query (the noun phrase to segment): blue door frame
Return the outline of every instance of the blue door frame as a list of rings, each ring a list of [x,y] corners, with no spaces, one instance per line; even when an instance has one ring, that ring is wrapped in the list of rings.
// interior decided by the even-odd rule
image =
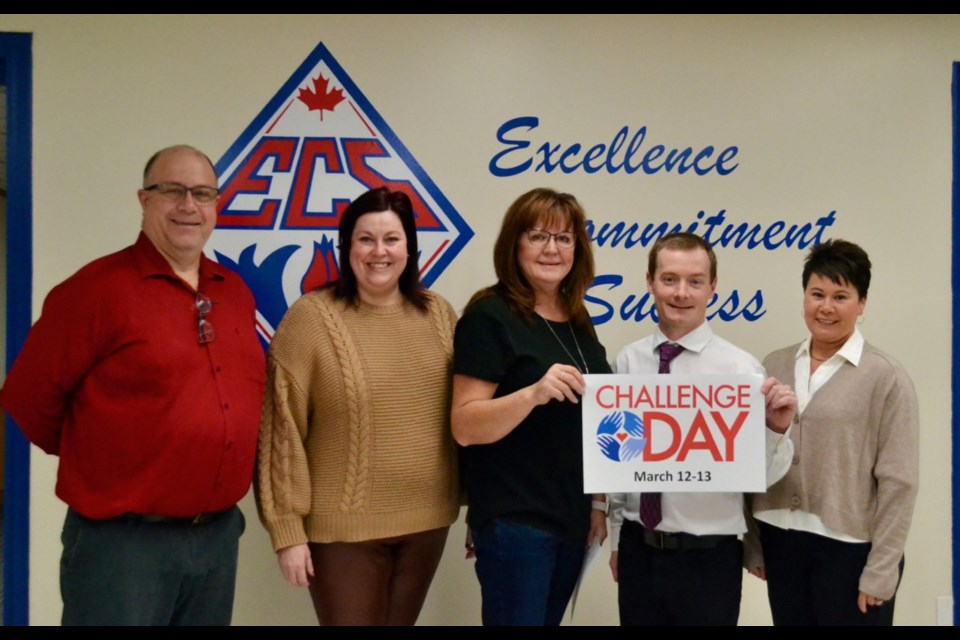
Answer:
[[[960,498],[960,426],[960,419],[956,410],[956,400],[960,395],[960,324],[958,320],[960,313],[960,257],[957,252],[960,245],[960,62],[954,62],[952,72],[952,176],[952,316],[953,320],[952,351],[952,396],[951,400],[952,444],[952,555],[953,565],[954,625],[960,625],[960,607],[956,603],[960,579]]]
[[[32,249],[32,33],[0,33],[0,78],[7,87],[8,148],[7,153],[7,280],[6,365],[7,371],[25,339],[31,325]],[[5,429],[6,447],[4,513],[3,619],[6,626],[28,625],[29,595],[29,444],[8,416]]]

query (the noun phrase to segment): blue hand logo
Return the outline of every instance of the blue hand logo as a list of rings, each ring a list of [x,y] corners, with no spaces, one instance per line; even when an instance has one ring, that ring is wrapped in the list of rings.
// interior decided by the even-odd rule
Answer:
[[[641,454],[646,444],[645,431],[641,418],[635,413],[624,411],[616,411],[603,418],[600,422],[597,429],[597,443],[604,456],[611,460],[618,462],[632,460]]]

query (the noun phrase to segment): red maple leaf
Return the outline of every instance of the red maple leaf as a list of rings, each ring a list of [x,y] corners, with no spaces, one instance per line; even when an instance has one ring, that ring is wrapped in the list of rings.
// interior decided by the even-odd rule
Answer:
[[[339,103],[344,100],[343,90],[339,88],[328,92],[328,85],[329,81],[320,74],[317,78],[313,79],[314,90],[300,88],[298,98],[303,103],[308,106],[308,110],[319,110],[321,119],[323,121],[323,111],[328,110],[332,112]]]

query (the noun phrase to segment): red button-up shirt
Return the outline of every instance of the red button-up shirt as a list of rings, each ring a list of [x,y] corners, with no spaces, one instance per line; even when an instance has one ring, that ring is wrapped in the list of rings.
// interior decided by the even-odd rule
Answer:
[[[255,331],[255,303],[249,290],[237,274],[202,256],[198,289],[214,303],[206,319],[214,328],[214,340],[200,344],[196,292],[178,276],[142,232],[135,245],[90,263],[50,292],[44,306],[7,378],[2,394],[3,405],[30,441],[49,453],[60,455],[56,492],[72,509],[89,518],[107,518],[130,512],[178,517],[223,510],[237,503],[249,489],[254,466],[265,371],[264,354]]]

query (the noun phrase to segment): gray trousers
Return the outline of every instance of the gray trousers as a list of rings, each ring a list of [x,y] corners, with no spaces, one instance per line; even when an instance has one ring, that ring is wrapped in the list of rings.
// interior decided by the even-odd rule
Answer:
[[[104,520],[90,520],[69,509],[62,534],[61,591],[64,605],[62,625],[229,625],[231,621],[236,577],[239,538],[245,527],[243,515],[236,506],[195,527],[189,520],[147,521],[136,516],[125,516]]]

